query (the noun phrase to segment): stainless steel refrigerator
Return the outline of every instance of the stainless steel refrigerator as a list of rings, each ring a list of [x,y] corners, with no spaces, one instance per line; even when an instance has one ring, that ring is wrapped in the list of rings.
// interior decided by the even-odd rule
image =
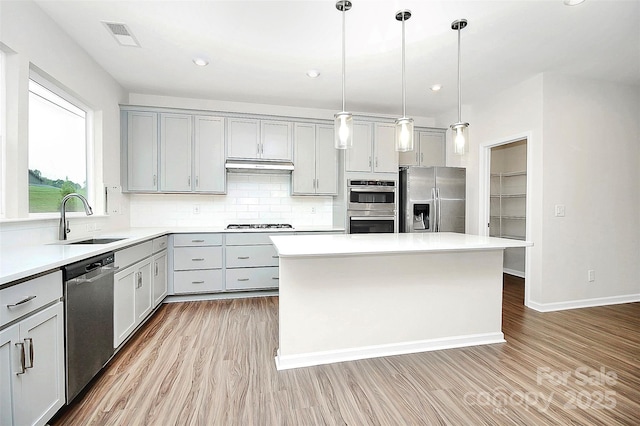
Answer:
[[[399,181],[400,185],[399,208],[399,232],[452,232],[465,233],[465,209],[466,169],[451,167],[421,167],[413,166],[400,169]]]

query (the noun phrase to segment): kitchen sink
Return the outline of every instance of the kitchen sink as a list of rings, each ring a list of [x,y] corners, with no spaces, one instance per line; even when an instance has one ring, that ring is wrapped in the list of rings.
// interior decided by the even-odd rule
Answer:
[[[101,244],[106,244],[118,241],[125,239],[126,238],[90,238],[92,239],[88,239],[69,243],[67,244],[72,245],[80,245]]]

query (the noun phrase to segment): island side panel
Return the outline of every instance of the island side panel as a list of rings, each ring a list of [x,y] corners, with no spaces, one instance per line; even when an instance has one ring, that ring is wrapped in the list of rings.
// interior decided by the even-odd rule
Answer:
[[[374,354],[376,349],[387,345],[400,347],[406,343],[443,340],[488,335],[501,337],[502,289],[502,250],[457,252],[436,252],[396,254],[335,256],[280,257],[279,318],[279,354],[280,359],[330,352],[356,353],[363,348]]]

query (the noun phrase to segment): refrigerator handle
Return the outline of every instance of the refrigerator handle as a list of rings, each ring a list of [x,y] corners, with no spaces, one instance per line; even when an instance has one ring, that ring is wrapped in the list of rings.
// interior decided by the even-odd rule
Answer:
[[[436,188],[437,211],[437,232],[440,232],[441,220],[441,203],[439,191],[439,188]]]
[[[430,218],[430,222],[431,232],[437,232],[438,230],[438,218],[437,214],[438,204],[436,189],[435,187],[431,189],[431,198],[433,201],[433,211],[429,213]]]

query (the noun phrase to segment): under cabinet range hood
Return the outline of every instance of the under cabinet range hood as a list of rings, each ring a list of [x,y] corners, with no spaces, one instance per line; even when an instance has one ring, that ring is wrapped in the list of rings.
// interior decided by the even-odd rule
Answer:
[[[249,160],[227,160],[224,167],[230,172],[254,172],[289,173],[294,170],[294,166],[292,162],[282,161],[271,161]]]

